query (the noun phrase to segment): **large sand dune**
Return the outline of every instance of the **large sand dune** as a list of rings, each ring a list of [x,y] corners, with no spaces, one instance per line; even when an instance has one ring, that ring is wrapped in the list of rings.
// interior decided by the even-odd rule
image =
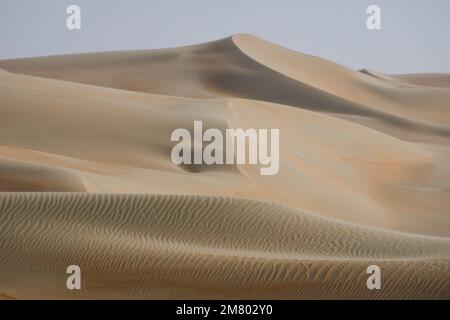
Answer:
[[[161,50],[99,53],[0,61],[0,115],[0,265],[0,298],[314,298],[450,298],[448,282],[450,255],[450,94],[447,75],[384,75],[371,70],[355,71],[319,58],[294,52],[249,35],[241,35],[197,46]],[[280,128],[280,170],[276,176],[261,176],[256,165],[174,165],[171,160],[171,132],[177,128],[192,129],[194,120],[202,120],[206,128]],[[86,276],[81,293],[65,290],[65,266],[78,263]],[[367,291],[365,267],[376,263],[383,269],[383,290]]]

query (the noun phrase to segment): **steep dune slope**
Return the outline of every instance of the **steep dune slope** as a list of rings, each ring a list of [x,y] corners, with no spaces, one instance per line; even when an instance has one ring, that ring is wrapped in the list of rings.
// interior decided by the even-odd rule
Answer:
[[[0,96],[3,102],[0,141],[1,169],[9,174],[0,176],[0,185],[3,191],[40,191],[57,191],[124,192],[150,193],[213,194],[269,199],[322,215],[373,226],[432,235],[448,235],[449,227],[445,214],[449,204],[448,198],[450,174],[446,164],[450,159],[449,148],[435,148],[409,143],[355,124],[321,114],[285,106],[240,99],[189,99],[145,94],[11,74],[6,74],[0,86]],[[171,132],[177,128],[192,129],[194,120],[202,120],[205,128],[262,128],[281,130],[280,169],[276,176],[259,176],[259,166],[245,165],[192,165],[178,166],[172,163],[170,156],[174,142],[170,141]],[[409,200],[404,193],[416,196]],[[61,179],[62,174],[72,178]],[[429,193],[430,184],[435,192]],[[45,174],[49,170],[55,174]]]
[[[353,121],[387,132],[406,140],[447,143],[450,136],[449,89],[406,86],[401,82],[387,81],[345,68],[325,60],[294,52],[249,35],[238,35],[229,38],[201,45],[173,49],[85,54],[14,60],[0,62],[1,67],[13,72],[134,91],[189,97],[238,97],[273,102],[323,112],[334,113]]]

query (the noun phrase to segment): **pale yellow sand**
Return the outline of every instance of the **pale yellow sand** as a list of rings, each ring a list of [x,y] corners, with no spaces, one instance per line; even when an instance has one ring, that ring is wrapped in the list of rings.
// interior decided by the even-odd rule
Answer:
[[[450,249],[450,92],[442,75],[426,83],[400,76],[389,76],[366,70],[357,72],[321,59],[294,52],[248,35],[240,35],[207,44],[176,49],[92,54],[0,61],[0,84],[0,191],[13,192],[0,194],[0,294],[18,298],[358,298],[450,298],[448,287]],[[192,130],[193,120],[202,120],[205,128],[280,128],[280,172],[274,176],[260,176],[258,166],[239,165],[217,166],[177,166],[172,163],[170,133],[178,127]],[[65,266],[79,263],[87,279],[80,294],[65,290]],[[375,292],[367,290],[365,268],[374,262],[383,269],[383,290]],[[31,191],[72,193],[25,193]]]

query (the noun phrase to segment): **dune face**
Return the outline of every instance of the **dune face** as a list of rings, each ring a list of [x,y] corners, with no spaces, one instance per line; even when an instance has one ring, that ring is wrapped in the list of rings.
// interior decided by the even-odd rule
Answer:
[[[249,35],[239,35],[206,44],[173,49],[85,54],[0,61],[0,187],[0,298],[136,298],[140,299],[185,298],[301,299],[306,298],[449,299],[448,279],[450,258],[450,93],[446,75],[385,75],[369,70],[355,71],[325,60],[295,52]],[[275,176],[260,176],[259,165],[173,164],[171,133],[178,128],[192,128],[195,120],[201,120],[205,129],[255,128],[280,129],[279,171]],[[84,274],[82,291],[69,291],[65,286],[67,265],[78,264]],[[382,269],[382,290],[368,290],[366,268],[374,263]]]
[[[174,49],[86,54],[4,61],[0,61],[0,67],[11,72],[138,92],[197,98],[237,97],[270,102],[338,115],[348,120],[363,124],[409,141],[422,141],[447,144],[450,136],[450,116],[447,109],[450,98],[449,90],[442,88],[413,86],[403,81],[392,81],[351,70],[327,61],[288,50],[249,35],[239,35],[203,45]]]

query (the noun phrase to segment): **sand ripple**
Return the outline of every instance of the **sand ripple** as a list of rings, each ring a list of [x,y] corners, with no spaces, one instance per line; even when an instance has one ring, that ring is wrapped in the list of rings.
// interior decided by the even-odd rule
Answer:
[[[442,238],[425,237],[367,228],[320,217],[291,208],[272,203],[227,197],[150,195],[48,193],[8,193],[0,196],[0,252],[0,291],[19,298],[43,297],[82,298],[105,297],[170,298],[426,298],[450,298],[448,286],[448,272],[450,241]],[[79,264],[83,271],[83,290],[79,293],[73,293],[65,289],[65,267],[71,264]],[[375,292],[367,290],[365,269],[371,264],[378,264],[382,270],[383,289]]]

